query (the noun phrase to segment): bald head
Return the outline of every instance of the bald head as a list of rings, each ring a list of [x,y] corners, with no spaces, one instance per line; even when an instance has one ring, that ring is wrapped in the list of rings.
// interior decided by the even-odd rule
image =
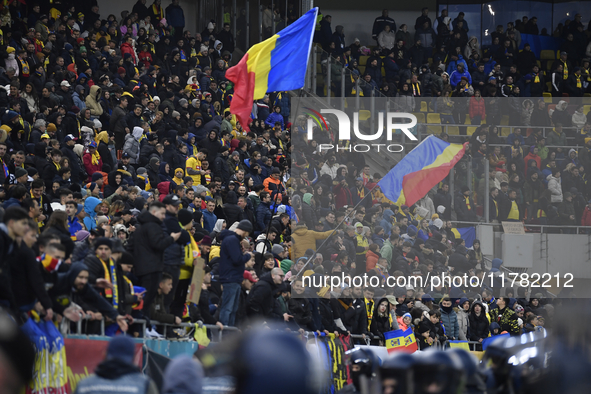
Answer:
[[[274,283],[278,285],[282,282],[285,275],[282,269],[277,267],[276,267],[271,270],[271,275]]]

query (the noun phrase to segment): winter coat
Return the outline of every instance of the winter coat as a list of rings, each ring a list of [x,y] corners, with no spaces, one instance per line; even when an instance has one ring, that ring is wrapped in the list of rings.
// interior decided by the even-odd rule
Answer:
[[[262,275],[258,282],[253,286],[249,293],[246,301],[247,315],[251,317],[256,317],[268,319],[269,318],[275,318],[279,320],[280,316],[274,313],[275,295],[279,287],[274,283],[271,273],[267,273]]]
[[[241,238],[235,233],[229,230],[223,230],[218,237],[222,242],[220,249],[220,256],[218,266],[218,279],[220,283],[242,283],[245,267],[245,263],[250,260],[250,254],[242,254],[242,249],[240,244]]]
[[[90,89],[90,93],[87,95],[85,100],[86,108],[91,110],[91,116],[98,117],[103,115],[103,109],[99,102],[101,93],[101,89],[98,85],[93,85]]]
[[[443,308],[440,308],[441,314],[441,320],[445,329],[446,335],[450,339],[458,340],[460,335],[460,331],[457,314],[450,306],[450,311],[446,312]]]
[[[475,301],[472,305],[470,309],[469,316],[469,341],[478,341],[481,339],[487,338],[489,335],[489,321],[488,321],[485,308],[481,301]],[[480,305],[482,311],[478,317],[474,311],[474,305]]]
[[[297,226],[295,230],[291,235],[294,242],[292,252],[293,253],[292,257],[297,258],[304,256],[306,250],[311,249],[316,250],[316,240],[323,240],[330,236],[334,232],[331,230],[324,232],[318,232],[310,230],[303,226]]]
[[[148,211],[144,211],[137,218],[139,226],[136,226],[136,230],[133,234],[128,243],[127,248],[134,256],[136,263],[134,267],[135,275],[140,276],[163,271],[163,256],[164,250],[174,242],[173,238],[165,233],[162,225],[162,221],[153,215]]]
[[[506,331],[512,335],[518,335],[519,333],[518,319],[516,314],[513,310],[506,306],[502,311],[498,308],[492,309],[489,313],[491,324],[496,323],[500,326],[500,332]]]
[[[136,126],[130,134],[126,134],[125,138],[125,142],[123,148],[123,152],[126,153],[130,156],[130,164],[139,164],[140,160],[140,148],[141,150],[139,139],[142,135],[144,130],[140,127]]]
[[[460,301],[460,307],[456,312],[457,317],[458,321],[459,331],[459,340],[468,340],[469,317],[469,310],[468,312],[464,311],[461,307],[462,301]]]
[[[558,178],[556,178],[552,175],[548,175],[547,179],[548,181],[548,190],[550,190],[552,194],[551,197],[551,203],[559,203],[563,201],[563,196],[561,184],[561,180]]]

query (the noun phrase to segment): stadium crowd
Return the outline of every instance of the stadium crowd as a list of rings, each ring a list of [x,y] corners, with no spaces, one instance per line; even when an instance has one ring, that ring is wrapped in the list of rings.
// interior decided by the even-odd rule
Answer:
[[[409,30],[410,24],[403,23],[398,25],[387,10],[383,10],[382,15],[376,18],[372,30],[373,42],[361,43],[359,39],[345,39],[346,26],[338,25],[333,29],[331,15],[323,16],[317,27],[315,39],[329,55],[338,61],[331,68],[334,85],[332,90],[336,96],[341,96],[341,78],[345,78],[345,96],[355,96],[354,83],[360,78],[362,95],[369,96],[372,89],[380,92],[387,97],[409,96],[414,97],[472,97],[478,90],[481,97],[541,97],[545,91],[556,97],[581,97],[586,93],[591,93],[591,74],[590,69],[591,47],[591,22],[586,29],[581,21],[583,16],[577,13],[573,19],[557,26],[553,35],[564,40],[559,51],[546,50],[550,56],[534,53],[530,44],[522,40],[522,35],[540,35],[536,17],[523,16],[522,20],[508,21],[506,27],[500,25],[491,33],[492,45],[481,45],[476,35],[471,35],[464,13],[460,11],[456,17],[448,15],[448,10],[444,9],[432,21],[428,8],[424,8],[414,24],[414,37]],[[336,65],[343,64],[345,70]]]
[[[376,344],[384,344],[384,333],[399,328],[413,327],[421,349],[444,345],[448,339],[477,341],[505,332],[515,335],[540,329],[553,315],[553,302],[545,293],[531,294],[524,288],[499,293],[499,287],[477,289],[442,286],[429,291],[411,286],[381,289],[371,287],[303,288],[303,276],[368,275],[382,282],[389,277],[424,277],[437,273],[469,274],[481,277],[502,270],[502,260],[494,259],[489,267],[476,240],[470,248],[452,232],[452,212],[459,221],[475,222],[479,219],[469,183],[463,186],[453,209],[447,183],[410,207],[389,202],[376,186],[382,175],[371,171],[362,154],[345,151],[334,154],[319,153],[317,143],[336,142],[333,130],[317,130],[315,141],[305,140],[305,118],[290,119],[290,94],[275,92],[254,103],[250,131],[245,131],[229,110],[234,86],[224,78],[235,48],[230,25],[211,22],[201,34],[186,31],[183,12],[176,0],[166,7],[157,0],[150,6],[139,0],[130,13],[103,18],[96,4],[83,14],[73,5],[54,4],[46,10],[16,2],[9,7],[13,23],[3,27],[0,54],[6,64],[0,76],[6,86],[0,89],[1,122],[0,139],[2,223],[0,227],[0,302],[21,323],[36,314],[49,321],[76,320],[85,315],[84,332],[96,335],[104,318],[110,336],[119,330],[145,336],[133,319],[145,318],[172,325],[199,321],[210,325],[247,327],[254,321],[278,322],[294,330],[364,335]],[[486,157],[491,163],[491,198],[491,220],[522,220],[527,217],[552,224],[589,224],[591,207],[584,167],[590,158],[591,142],[579,151],[544,147],[544,137],[534,133],[527,153],[519,128],[507,138],[508,152],[486,152],[486,142],[498,136],[492,123],[479,126],[465,160]],[[415,50],[401,48],[389,51],[386,60],[405,65],[410,77]],[[441,41],[444,54],[434,66],[444,76],[441,63],[462,74],[462,52],[449,55]],[[195,269],[205,271],[198,304],[186,301]],[[560,124],[553,115],[548,120],[555,128],[546,145],[567,145]],[[589,63],[581,59],[578,68],[562,79],[587,81]],[[511,64],[505,62],[498,71],[507,86]],[[425,12],[419,25],[429,30],[431,21]],[[580,134],[589,133],[589,120],[583,121]],[[480,66],[477,49],[469,64]],[[183,337],[183,332],[168,330],[169,337]],[[376,28],[378,42],[385,42],[380,30]]]

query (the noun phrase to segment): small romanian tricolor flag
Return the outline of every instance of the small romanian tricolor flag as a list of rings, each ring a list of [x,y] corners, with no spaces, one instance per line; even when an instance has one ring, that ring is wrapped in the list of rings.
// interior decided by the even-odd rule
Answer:
[[[413,332],[411,328],[404,331],[400,329],[384,333],[384,335],[386,342],[386,348],[389,353],[400,351],[408,353],[414,353],[417,349],[417,344],[416,339]]]

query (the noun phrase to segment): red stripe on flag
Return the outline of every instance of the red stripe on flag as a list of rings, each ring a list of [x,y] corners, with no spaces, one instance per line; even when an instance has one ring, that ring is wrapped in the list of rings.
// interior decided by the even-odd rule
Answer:
[[[431,189],[430,185],[436,184],[446,177],[449,172],[459,160],[463,157],[467,144],[456,154],[450,162],[444,163],[438,167],[421,170],[408,174],[403,177],[402,188],[405,198],[405,205],[411,206],[427,194],[427,192]]]
[[[254,98],[255,78],[255,73],[249,73],[247,64],[248,58],[248,53],[246,53],[238,64],[228,69],[226,73],[226,78],[234,83],[234,93],[230,107],[231,113],[234,114],[242,126],[244,130],[249,131],[250,115],[252,111]]]

